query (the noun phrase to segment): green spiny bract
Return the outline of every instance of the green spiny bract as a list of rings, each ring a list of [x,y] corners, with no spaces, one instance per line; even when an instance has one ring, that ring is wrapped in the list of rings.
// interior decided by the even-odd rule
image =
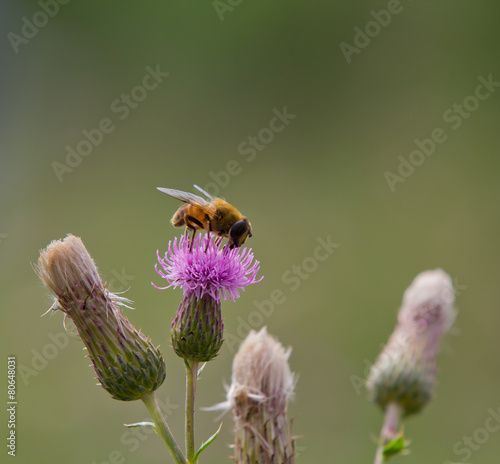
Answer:
[[[188,361],[202,362],[206,362],[212,359],[218,354],[223,342],[223,324],[220,301],[207,294],[198,299],[193,292],[183,297],[176,315],[172,322],[170,330],[172,345],[177,355]]]

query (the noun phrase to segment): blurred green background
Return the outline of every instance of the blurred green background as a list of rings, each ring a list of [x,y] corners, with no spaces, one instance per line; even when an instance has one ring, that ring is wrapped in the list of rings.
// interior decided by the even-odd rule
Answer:
[[[371,437],[379,433],[382,416],[358,385],[392,330],[403,291],[421,270],[443,267],[457,285],[459,318],[441,348],[436,396],[425,412],[405,423],[413,453],[394,462],[499,462],[500,432],[477,432],[500,406],[499,335],[499,147],[500,86],[480,90],[483,101],[474,97],[480,76],[500,83],[498,8],[493,2],[390,2],[397,15],[373,14],[389,7],[387,2],[259,2],[222,0],[218,2],[67,2],[1,2],[1,157],[0,276],[2,353],[18,357],[17,463],[167,463],[161,439],[147,435],[133,436],[121,424],[147,419],[143,404],[114,402],[96,383],[79,341],[64,332],[61,314],[39,318],[52,302],[32,268],[42,247],[70,232],[81,237],[113,290],[126,292],[137,308],[126,315],[161,347],[167,362],[167,380],[158,393],[174,433],[182,442],[184,373],[182,362],[169,348],[169,325],[182,295],[180,290],[155,290],[150,282],[161,283],[154,270],[157,249],[165,251],[169,240],[181,233],[168,223],[179,203],[155,190],[159,186],[191,191],[193,183],[212,189],[238,207],[251,221],[255,235],[247,243],[261,262],[262,283],[248,288],[237,302],[223,304],[227,341],[219,357],[206,368],[198,390],[198,406],[223,402],[238,334],[265,325],[284,345],[293,347],[290,363],[298,378],[295,402],[290,406],[299,453],[297,463],[370,463],[376,449]],[[206,464],[230,462],[231,418],[226,415],[221,435],[202,459]],[[412,155],[415,166],[407,164],[416,141],[428,139],[438,127],[447,135],[430,156]],[[197,443],[207,438],[218,427],[214,413],[198,412]],[[325,261],[313,260],[318,238],[341,244]],[[148,67],[170,74],[152,90],[140,89]],[[293,116],[280,132],[270,130],[272,116],[284,110]],[[66,160],[68,147],[90,151],[80,159]],[[281,289],[285,301],[262,303]],[[109,132],[100,136],[94,131],[101,123]],[[473,437],[472,445],[464,445],[464,435]],[[289,280],[298,268],[304,277]],[[96,140],[91,147],[83,131]],[[36,32],[26,24],[36,21]]]

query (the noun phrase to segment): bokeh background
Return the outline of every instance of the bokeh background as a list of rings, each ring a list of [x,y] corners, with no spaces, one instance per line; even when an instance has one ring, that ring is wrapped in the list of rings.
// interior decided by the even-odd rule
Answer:
[[[498,8],[493,2],[401,2],[385,26],[368,25],[371,35],[354,54],[342,53],[350,45],[388,2],[228,2],[123,2],[71,1],[52,8],[53,18],[43,14],[42,1],[1,2],[1,155],[0,278],[2,345],[5,372],[1,390],[6,398],[6,357],[15,354],[18,365],[17,463],[153,463],[169,461],[160,438],[148,435],[133,436],[121,425],[148,418],[141,403],[119,403],[97,386],[79,340],[63,331],[61,314],[39,318],[52,303],[32,267],[46,244],[69,233],[81,236],[110,286],[133,300],[136,309],[126,315],[161,347],[167,362],[167,380],[158,393],[176,437],[182,441],[184,368],[169,346],[169,325],[180,300],[180,290],[155,290],[150,282],[161,283],[154,271],[157,249],[165,251],[169,240],[181,233],[168,223],[179,203],[155,190],[158,185],[190,191],[195,183],[212,189],[238,207],[252,222],[255,236],[247,242],[261,262],[262,283],[248,288],[237,303],[227,302],[223,307],[228,340],[219,357],[208,365],[199,384],[198,406],[209,406],[223,400],[239,335],[263,325],[293,352],[289,361],[298,378],[296,397],[290,409],[300,454],[296,463],[372,463],[382,416],[358,386],[393,328],[402,293],[420,271],[441,267],[453,277],[457,290],[458,319],[452,333],[445,338],[439,360],[439,383],[434,400],[424,413],[405,422],[412,453],[393,462],[499,462],[500,431],[483,433],[487,418],[500,407],[499,332],[499,146],[500,87],[493,85],[484,100],[473,99],[480,77],[500,83]],[[407,162],[417,140],[427,139],[439,127],[448,139],[395,184],[387,182],[387,172],[397,175],[403,157]],[[206,464],[230,462],[231,418],[226,415],[220,436],[202,458]],[[67,160],[67,146],[75,148],[108,117],[113,127],[81,160]],[[206,439],[218,426],[215,413],[197,412],[197,442]],[[138,91],[148,67],[170,74],[153,90]],[[341,245],[322,262],[313,259],[319,238]],[[268,130],[275,110],[293,115],[280,133]],[[285,296],[264,314],[256,308],[278,288]],[[134,90],[130,108],[126,113],[119,101]],[[254,154],[247,151],[250,137],[262,138]],[[33,32],[27,22],[47,23]],[[304,277],[289,282],[298,268]],[[1,428],[7,436],[6,417]]]

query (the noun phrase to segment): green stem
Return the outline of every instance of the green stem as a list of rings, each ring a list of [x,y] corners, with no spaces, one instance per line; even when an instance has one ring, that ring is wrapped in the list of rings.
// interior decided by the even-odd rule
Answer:
[[[194,431],[194,421],[196,386],[198,374],[198,369],[199,363],[194,361],[185,361],[186,367],[186,402],[185,411],[186,415],[185,422],[185,439],[187,460],[188,464],[196,464],[197,460],[195,458]]]
[[[188,464],[181,450],[177,444],[166,422],[160,409],[156,399],[155,392],[153,392],[145,395],[142,399],[155,425],[156,431],[161,437],[165,443],[170,453],[176,464]]]
[[[384,448],[387,443],[395,438],[399,432],[399,423],[401,416],[401,407],[395,403],[390,403],[386,406],[384,420],[379,439],[378,446],[376,453],[374,464],[381,464],[385,462],[383,454]]]

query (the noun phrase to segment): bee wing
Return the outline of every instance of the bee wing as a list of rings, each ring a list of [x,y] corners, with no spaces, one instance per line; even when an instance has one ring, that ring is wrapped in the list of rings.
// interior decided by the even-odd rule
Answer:
[[[196,205],[204,210],[211,211],[212,209],[210,203],[201,197],[197,195],[191,193],[173,189],[165,188],[158,187],[157,189],[162,192],[174,198],[184,202],[190,204]]]
[[[215,198],[203,189],[197,185],[195,184],[194,183],[194,187],[199,191],[205,195],[208,199],[212,200]]]

